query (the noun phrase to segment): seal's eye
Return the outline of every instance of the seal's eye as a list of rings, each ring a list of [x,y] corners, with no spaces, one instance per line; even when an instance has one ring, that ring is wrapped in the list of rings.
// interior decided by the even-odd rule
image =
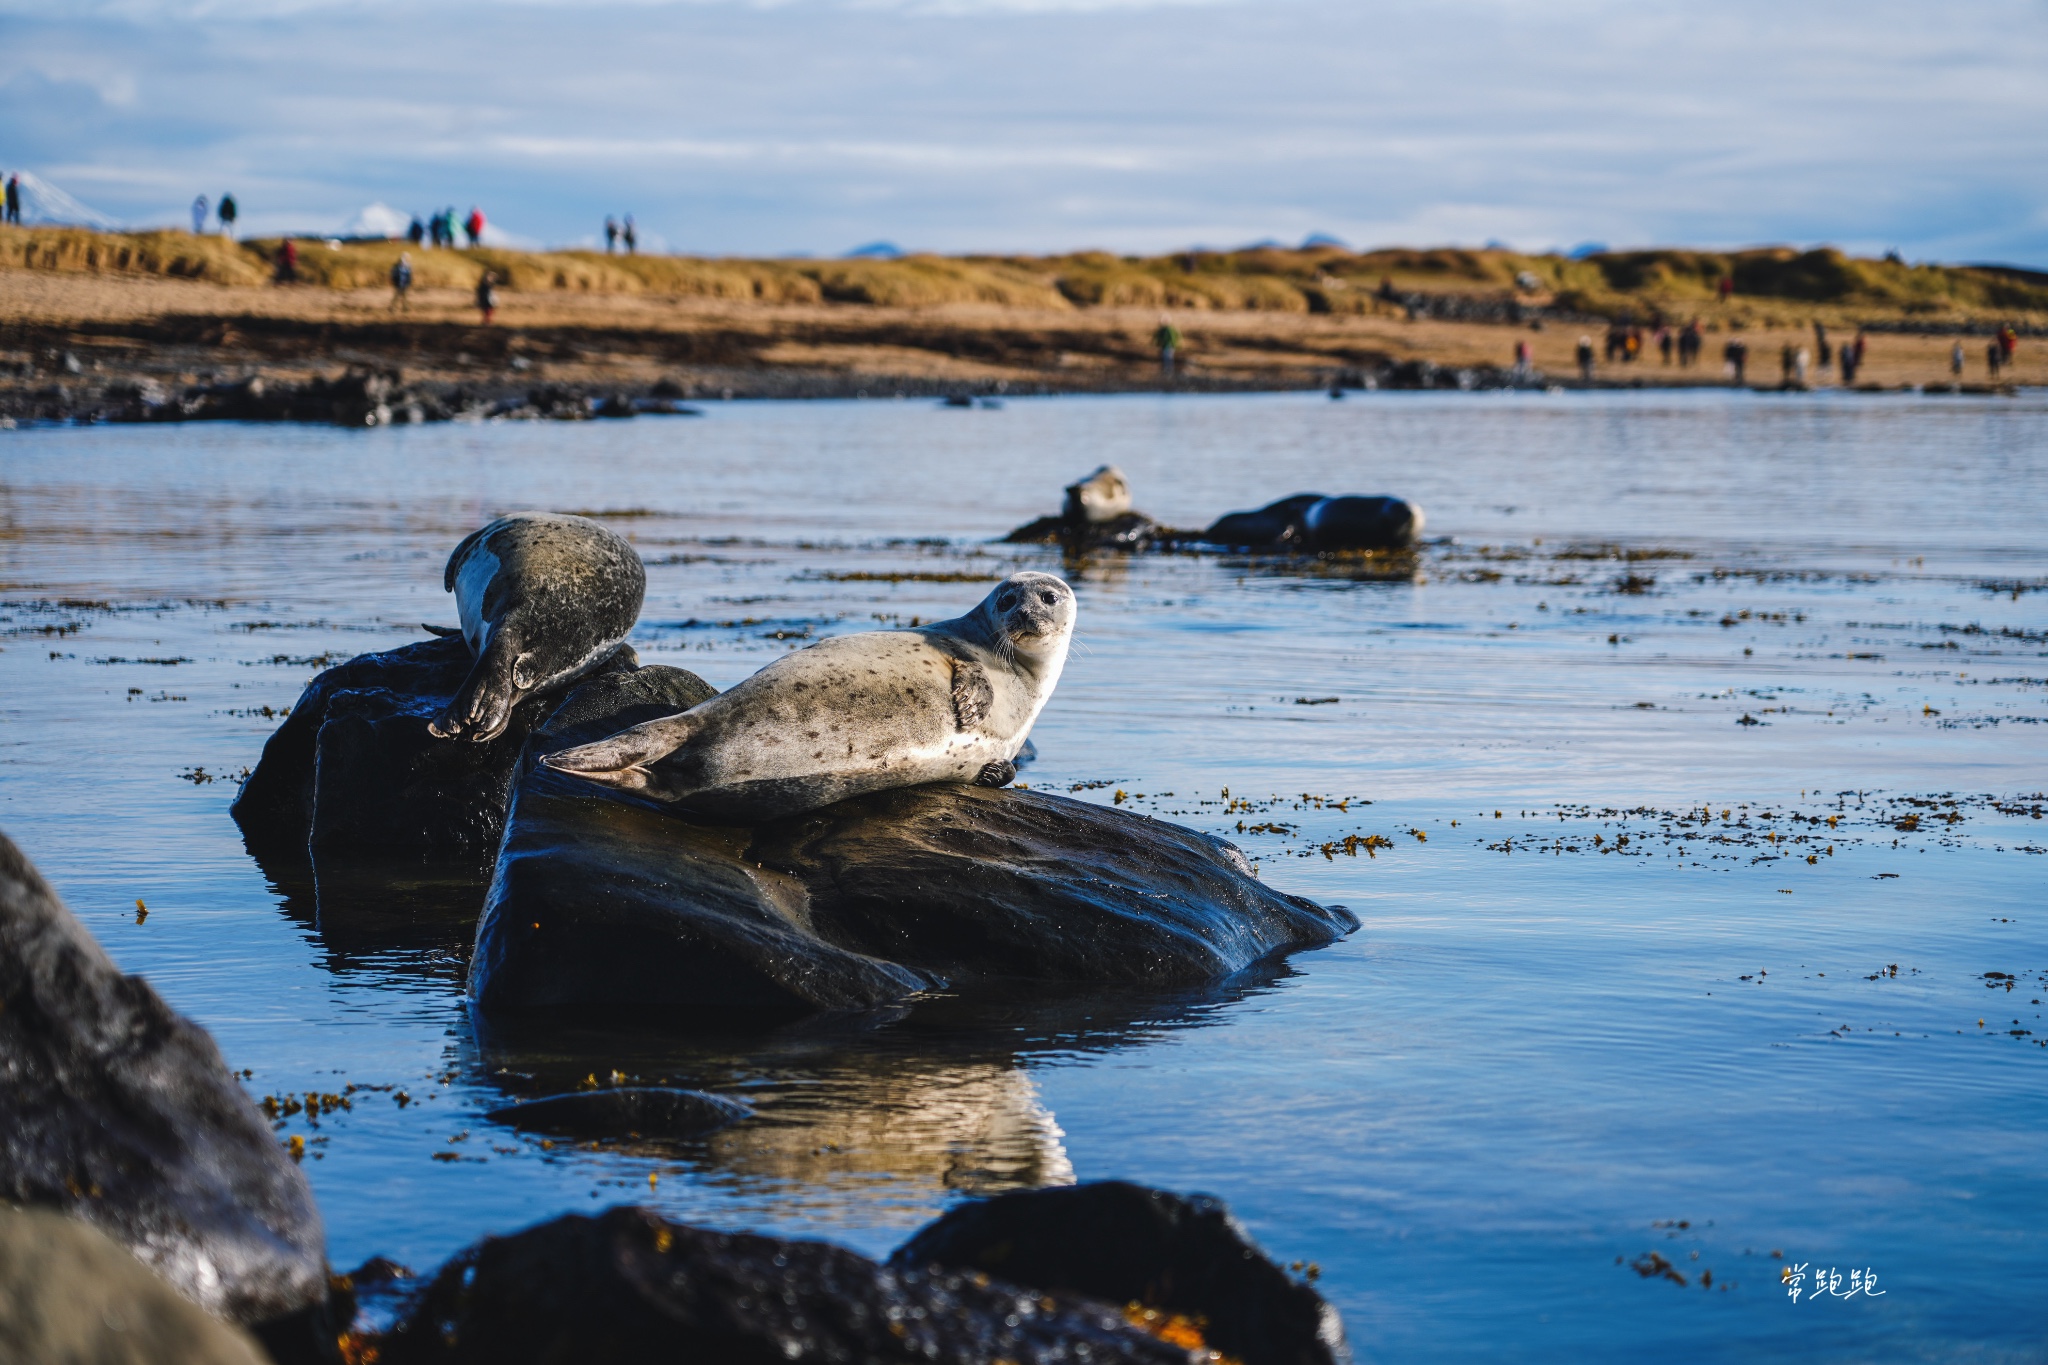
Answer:
[[[995,602],[999,610],[1007,612],[1013,609],[1017,604],[1017,594],[1013,591],[1002,593]]]
[[[1040,592],[1040,600],[1047,605],[1054,605],[1058,599],[1056,594],[1049,590]]]

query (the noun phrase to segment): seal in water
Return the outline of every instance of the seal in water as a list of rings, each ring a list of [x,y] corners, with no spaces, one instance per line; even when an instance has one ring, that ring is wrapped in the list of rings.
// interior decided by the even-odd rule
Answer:
[[[1085,478],[1066,488],[1063,518],[1070,526],[1113,522],[1130,514],[1133,510],[1129,485],[1121,470],[1111,465],[1102,465]]]
[[[524,513],[500,518],[465,538],[452,553],[444,574],[444,588],[456,594],[462,634],[476,662],[450,705],[429,727],[434,736],[485,742],[504,732],[514,707],[528,695],[563,685],[592,671],[620,648],[636,621],[645,592],[645,570],[634,548],[616,533],[588,518],[562,514]]]
[[[1239,548],[1289,551],[1385,550],[1412,547],[1421,532],[1425,520],[1421,509],[1401,499],[1385,496],[1336,496],[1304,492],[1254,511],[1229,513],[1215,522],[1199,538],[1205,542]]]
[[[968,615],[919,629],[862,633],[830,639],[783,657],[730,690],[687,711],[638,725],[598,742],[545,755],[540,761],[551,768],[680,806],[700,815],[760,819],[801,812],[870,791],[948,781],[1003,787],[1015,776],[1015,760],[1063,669],[1076,617],[1075,594],[1058,576],[1023,571],[1005,580]]]

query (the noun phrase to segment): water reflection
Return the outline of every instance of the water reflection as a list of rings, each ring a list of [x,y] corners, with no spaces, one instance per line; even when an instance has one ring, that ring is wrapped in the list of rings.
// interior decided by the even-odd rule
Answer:
[[[339,975],[367,971],[406,973],[462,982],[478,916],[487,893],[491,872],[489,864],[419,855],[324,857],[317,862],[246,846],[279,900],[279,911],[318,940],[326,952],[325,968]]]
[[[1030,1064],[1049,1055],[1100,1054],[1149,1043],[1167,1032],[1220,1020],[1228,1005],[1272,986],[1289,972],[1283,964],[1201,991],[1139,997],[927,998],[882,1012],[820,1016],[765,1031],[638,1017],[543,1016],[493,1020],[475,1017],[459,1065],[468,1076],[515,1101],[596,1084],[673,1084],[739,1098],[756,1109],[755,1117],[703,1138],[671,1140],[622,1139],[601,1145],[605,1150],[665,1158],[706,1180],[744,1192],[809,1202],[856,1185],[868,1196],[924,1204],[953,1197],[1069,1183],[1075,1178],[1057,1119],[1044,1105],[1029,1074]]]

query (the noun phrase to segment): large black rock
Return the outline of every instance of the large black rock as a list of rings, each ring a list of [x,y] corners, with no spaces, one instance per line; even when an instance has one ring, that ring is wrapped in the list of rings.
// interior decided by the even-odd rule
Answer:
[[[976,1271],[889,1269],[836,1246],[675,1225],[644,1209],[617,1208],[595,1218],[571,1214],[509,1237],[488,1239],[444,1266],[408,1318],[378,1344],[388,1364],[519,1365],[580,1361],[700,1361],[731,1365],[915,1362],[966,1365],[1144,1362],[1190,1365],[1189,1352],[1129,1325],[1114,1307],[1005,1286]]]
[[[941,984],[1002,978],[1160,988],[1215,982],[1287,950],[1324,945],[1358,927],[1352,914],[1265,888],[1233,845],[1179,826],[1051,794],[940,784],[875,793],[758,826],[709,824],[528,763],[519,780],[471,964],[470,993],[488,1011],[571,1005],[651,1005],[779,1012],[874,1008]],[[583,742],[672,709],[688,695],[670,670],[649,668],[584,685],[533,735],[532,754]]]
[[[175,1013],[140,979],[123,975],[12,843],[0,835],[0,1201],[56,1209],[99,1227],[199,1306],[238,1323],[257,1325],[322,1311],[326,1298],[324,1234],[307,1182],[283,1151],[203,1030]]]
[[[1069,1187],[1015,1192],[955,1209],[924,1229],[891,1256],[890,1266],[978,1270],[1021,1286],[1122,1304],[1132,1302],[1201,1321],[1207,1345],[1248,1365],[1339,1365],[1350,1358],[1339,1316],[1312,1287],[1292,1279],[1256,1247],[1220,1201],[1204,1196],[1188,1197],[1123,1182],[1109,1181]]]
[[[413,852],[488,858],[500,839],[512,780],[526,737],[561,700],[560,692],[529,697],[516,708],[506,732],[488,743],[453,742],[432,737],[426,725],[450,703],[472,667],[472,655],[462,638],[445,636],[355,658],[322,672],[310,683],[270,740],[230,810],[254,849],[295,855],[370,849],[382,854]],[[606,673],[636,666],[631,650],[623,650],[603,667]]]

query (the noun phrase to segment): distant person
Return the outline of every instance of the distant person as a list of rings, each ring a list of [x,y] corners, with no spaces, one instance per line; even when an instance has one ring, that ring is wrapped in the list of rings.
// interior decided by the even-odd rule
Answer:
[[[219,200],[217,211],[217,217],[221,227],[221,235],[233,239],[235,226],[238,215],[238,206],[232,194],[224,193]]]
[[[287,236],[280,245],[276,269],[275,279],[277,284],[287,284],[295,282],[298,278],[298,264],[299,254],[294,240]]]
[[[1792,380],[1797,388],[1804,389],[1809,388],[1809,369],[1811,361],[1810,351],[1802,346],[1795,349]]]
[[[1514,372],[1516,379],[1526,381],[1532,373],[1532,355],[1530,346],[1526,340],[1517,340],[1514,352]]]
[[[1851,344],[1853,348],[1855,357],[1855,366],[1859,370],[1864,366],[1866,359],[1867,335],[1860,327]]]
[[[1679,361],[1681,368],[1689,368],[1697,361],[1703,344],[1703,336],[1698,319],[1694,318],[1688,322],[1679,337]]]
[[[1741,338],[1732,338],[1725,343],[1723,350],[1724,361],[1727,371],[1736,385],[1743,385],[1746,381],[1747,344]]]
[[[1159,325],[1153,335],[1153,343],[1159,352],[1162,375],[1170,379],[1174,375],[1176,355],[1183,342],[1182,335],[1166,316],[1162,315]]]
[[[492,323],[497,306],[497,299],[495,290],[496,278],[493,271],[486,269],[481,276],[476,287],[475,296],[476,305],[480,312],[482,323],[487,326]]]
[[[1833,350],[1824,324],[1817,320],[1813,324],[1818,366],[1824,370],[1831,366],[1833,358]]]
[[[409,253],[402,253],[391,269],[390,279],[394,292],[390,307],[409,311],[409,291],[412,286],[414,275]]]
[[[2012,363],[2016,350],[2018,335],[2011,323],[2001,325],[1997,333],[1997,339],[2001,349],[2003,361],[2008,365]]]
[[[405,235],[407,239],[415,249],[419,249],[426,235],[426,228],[418,216],[414,215],[411,220]]]
[[[486,219],[480,208],[473,207],[471,212],[465,220],[463,225],[469,244],[472,249],[479,245],[483,236],[486,224]]]
[[[1718,295],[1721,302],[1725,304],[1731,299],[1734,291],[1734,282],[1731,276],[1724,275],[1719,281],[1718,288]]]
[[[1950,355],[1950,368],[1952,376],[1959,379],[1963,374],[1965,366],[1965,352],[1962,344],[1959,340],[1953,343]]]
[[[1582,382],[1588,384],[1592,383],[1595,358],[1594,346],[1590,336],[1581,334],[1576,347],[1576,359]]]
[[[194,235],[203,235],[210,208],[208,198],[202,194],[196,196],[191,206],[191,212]]]
[[[1660,327],[1656,333],[1656,341],[1661,357],[1661,363],[1668,367],[1673,361],[1675,342],[1675,338],[1669,327]]]
[[[605,220],[604,229],[605,247],[607,255],[614,254],[619,234],[619,227],[615,219],[608,215]]]
[[[621,234],[626,254],[632,255],[637,253],[637,232],[632,214],[627,214],[624,219]]]
[[[1839,349],[1838,358],[1842,385],[1847,388],[1855,384],[1861,353],[1854,341],[1844,343]]]
[[[5,185],[4,218],[7,223],[19,225],[22,219],[20,181],[18,173],[9,177]]]
[[[1643,349],[1643,334],[1640,327],[1631,326],[1628,330],[1624,340],[1624,357],[1627,362],[1632,363],[1638,359]]]
[[[1998,340],[1995,338],[1988,343],[1986,352],[1988,376],[1989,380],[1994,383],[1998,381],[2002,364],[2004,360],[2004,352]]]

